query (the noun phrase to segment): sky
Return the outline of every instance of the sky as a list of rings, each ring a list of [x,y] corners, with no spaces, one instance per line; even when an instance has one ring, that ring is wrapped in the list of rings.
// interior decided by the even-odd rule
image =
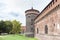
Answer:
[[[26,26],[26,20],[25,15],[25,11],[32,8],[33,7],[35,9],[39,10],[40,12],[48,5],[51,0],[0,0],[0,20],[12,20],[10,21],[15,20],[16,20],[22,23],[23,26]]]

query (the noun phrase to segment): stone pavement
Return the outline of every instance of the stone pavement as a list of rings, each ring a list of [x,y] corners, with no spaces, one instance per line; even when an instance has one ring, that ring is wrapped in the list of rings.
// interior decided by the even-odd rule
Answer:
[[[60,40],[60,35],[39,35],[41,36],[37,35],[39,36],[35,38],[38,38],[38,40]]]

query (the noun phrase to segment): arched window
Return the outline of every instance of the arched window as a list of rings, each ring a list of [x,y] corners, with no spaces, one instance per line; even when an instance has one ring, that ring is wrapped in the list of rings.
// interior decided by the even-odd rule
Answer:
[[[37,27],[37,35],[39,33],[39,29]]]
[[[45,34],[48,34],[48,28],[46,24],[45,27]]]

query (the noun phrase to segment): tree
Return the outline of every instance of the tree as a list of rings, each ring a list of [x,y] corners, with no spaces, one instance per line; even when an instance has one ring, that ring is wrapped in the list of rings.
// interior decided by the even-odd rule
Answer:
[[[4,32],[9,33],[10,33],[11,30],[12,32],[13,25],[11,21],[5,21],[5,25],[6,31]]]
[[[6,28],[5,27],[5,23],[2,19],[0,22],[0,33],[3,32],[5,32]]]
[[[19,21],[14,20],[12,21],[13,27],[13,28],[11,32],[12,33],[16,34],[20,32],[21,24]]]
[[[9,21],[5,21],[1,20],[0,23],[0,33],[9,33],[12,29],[13,26],[11,22]]]

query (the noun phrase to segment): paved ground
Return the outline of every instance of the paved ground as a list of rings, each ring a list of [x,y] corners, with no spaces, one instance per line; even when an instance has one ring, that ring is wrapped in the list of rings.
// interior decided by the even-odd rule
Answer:
[[[39,35],[41,36],[37,35],[36,39],[37,38],[40,40],[60,40],[60,35]]]

